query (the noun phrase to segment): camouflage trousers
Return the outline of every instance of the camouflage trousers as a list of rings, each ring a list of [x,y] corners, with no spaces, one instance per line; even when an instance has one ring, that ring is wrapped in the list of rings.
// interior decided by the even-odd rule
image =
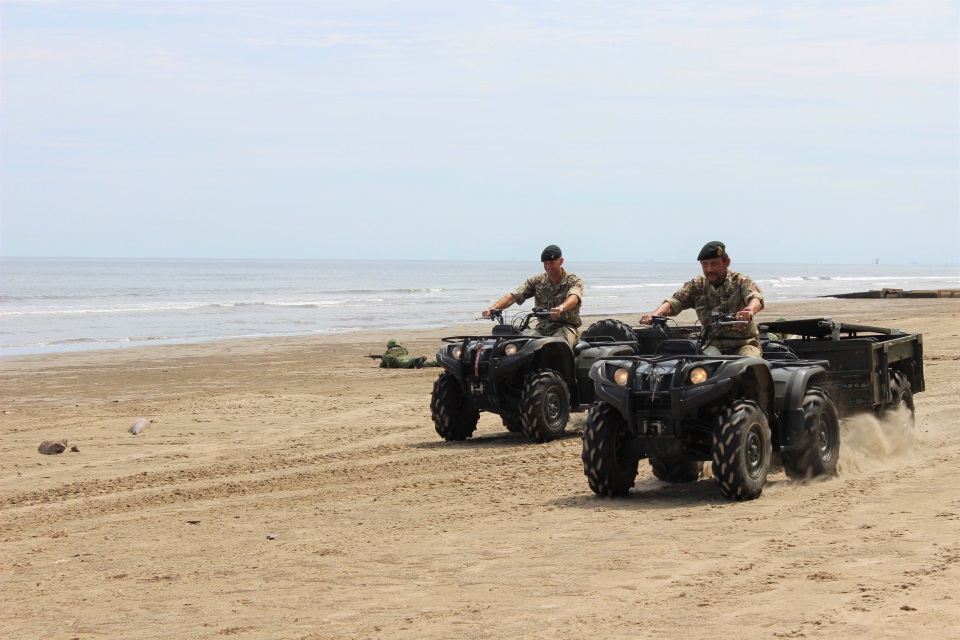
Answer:
[[[579,340],[579,330],[571,325],[559,323],[540,323],[535,330],[529,330],[529,335],[535,335],[557,337],[563,338],[569,345],[572,349],[576,345]]]
[[[714,341],[703,349],[706,355],[734,355],[739,356],[762,357],[762,351],[758,341],[752,339],[748,341],[736,340],[720,340]]]
[[[381,368],[399,368],[412,369],[417,368],[416,365],[419,358],[406,355],[408,356],[384,356],[380,365]],[[438,362],[431,360],[424,361],[421,367],[439,367]]]

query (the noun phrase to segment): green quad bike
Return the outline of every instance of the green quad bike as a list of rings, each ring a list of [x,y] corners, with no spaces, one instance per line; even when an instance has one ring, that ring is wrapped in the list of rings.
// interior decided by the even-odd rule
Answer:
[[[528,327],[533,319],[551,317],[548,309],[535,308],[532,312],[516,315],[511,323],[505,323],[502,311],[493,311],[490,318],[496,322],[490,334],[446,337],[435,358],[443,370],[433,386],[430,408],[437,433],[445,440],[464,440],[474,435],[481,411],[498,414],[508,432],[522,432],[538,444],[554,440],[564,433],[571,411],[586,411],[594,401],[594,384],[589,376],[590,368],[598,358],[631,355],[637,352],[637,338],[628,325],[613,319],[597,321],[581,334],[581,339],[572,349],[563,338],[537,335]]]
[[[752,500],[762,493],[774,451],[779,451],[784,470],[791,479],[826,477],[836,474],[840,446],[839,417],[868,409],[878,414],[898,407],[913,412],[912,389],[923,390],[922,336],[891,330],[833,323],[828,319],[771,323],[770,328],[794,336],[786,341],[762,341],[763,357],[708,356],[702,350],[716,330],[737,322],[732,317],[716,314],[696,339],[661,341],[653,356],[603,357],[590,369],[598,400],[590,411],[583,436],[582,461],[590,488],[600,496],[625,496],[634,484],[640,459],[648,458],[654,476],[670,483],[690,483],[700,478],[704,461],[709,461],[722,495],[733,500]],[[669,334],[667,318],[657,317],[653,323]]]

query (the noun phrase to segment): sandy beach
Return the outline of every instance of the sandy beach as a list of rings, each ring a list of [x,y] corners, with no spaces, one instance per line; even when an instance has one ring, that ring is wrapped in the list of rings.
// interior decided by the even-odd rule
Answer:
[[[634,491],[625,499],[597,499],[588,487],[580,461],[583,414],[574,414],[566,438],[540,445],[504,430],[496,416],[483,415],[475,438],[458,444],[441,441],[430,420],[429,395],[438,370],[383,370],[364,355],[382,352],[386,339],[399,336],[414,355],[434,355],[441,337],[463,329],[247,340],[7,358],[2,363],[0,468],[3,598],[0,634],[5,639],[170,638],[571,638],[960,638],[960,299],[832,300],[770,305],[761,318],[831,316],[840,321],[898,327],[923,334],[927,391],[916,396],[916,440],[892,440],[884,424],[867,416],[844,422],[839,478],[812,484],[792,484],[778,467],[758,501],[727,502],[709,477],[692,485],[672,486],[654,479],[644,462]],[[55,455],[38,453],[41,441],[65,439],[79,450]],[[151,422],[139,436],[127,431],[139,417]]]

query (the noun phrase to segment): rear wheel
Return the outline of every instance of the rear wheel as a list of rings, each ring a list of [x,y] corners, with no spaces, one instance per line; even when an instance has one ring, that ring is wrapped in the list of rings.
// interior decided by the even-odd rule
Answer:
[[[602,336],[606,336],[617,342],[637,342],[637,337],[632,328],[624,322],[613,319],[605,319],[594,323],[581,333],[581,338],[588,338]]]
[[[582,442],[582,456],[583,468],[590,487],[598,496],[613,497],[626,495],[634,485],[638,470],[639,461],[636,457],[628,456],[624,446],[626,435],[626,422],[618,410],[605,402],[600,401],[591,406],[585,425]]]
[[[786,475],[795,481],[823,476],[832,476],[836,474],[840,446],[839,421],[835,404],[823,390],[818,388],[809,388],[805,394],[802,405],[804,414],[804,441],[802,449],[794,451],[786,451],[782,453],[782,461]]]
[[[543,369],[530,374],[526,379],[521,396],[521,412],[523,432],[534,441],[542,443],[556,439],[564,432],[570,414],[570,395],[566,383],[559,373],[551,369]]]
[[[913,427],[915,423],[915,416],[914,403],[912,389],[910,382],[904,374],[900,372],[894,372],[890,378],[890,385],[891,395],[893,403],[889,410],[896,411],[903,415],[908,427]]]
[[[653,474],[657,478],[663,481],[671,483],[691,483],[699,479],[702,474],[703,468],[703,462],[683,459],[667,459],[652,457],[649,460]]]
[[[479,410],[472,406],[470,400],[463,391],[456,377],[448,373],[444,373],[439,376],[434,385],[430,406],[432,418],[437,432],[444,440],[464,440],[470,437],[475,432],[479,416]]]
[[[766,416],[755,402],[743,399],[739,399],[730,403],[721,416],[713,438],[713,456],[712,469],[722,494],[729,499],[741,501],[754,499],[760,495],[766,480],[772,456],[771,434]]]

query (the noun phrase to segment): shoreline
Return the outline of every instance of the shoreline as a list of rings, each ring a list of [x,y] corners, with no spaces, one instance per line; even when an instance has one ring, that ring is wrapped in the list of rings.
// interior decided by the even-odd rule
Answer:
[[[368,329],[330,333],[245,337],[125,345],[121,343],[107,347],[90,346],[70,350],[20,354],[4,354],[0,349],[0,367],[24,360],[38,360],[90,356],[125,353],[148,357],[153,354],[164,358],[168,352],[198,353],[209,350],[214,353],[219,349],[232,351],[239,350],[255,352],[257,347],[271,349],[283,344],[350,343],[374,345],[378,339],[384,343],[391,337],[404,336],[418,344],[433,337],[439,338],[468,328],[472,331],[485,332],[490,326],[490,321],[478,318],[473,321],[452,322],[441,327]],[[759,316],[762,321],[771,321],[780,316],[789,318],[812,317],[832,317],[839,320],[881,326],[884,319],[891,316],[891,312],[900,312],[915,308],[918,312],[926,307],[917,307],[916,303],[944,304],[947,311],[954,305],[960,305],[960,298],[901,298],[867,299],[818,298],[799,301],[775,302],[768,304]],[[613,318],[637,327],[639,317],[645,310],[633,313],[604,315],[583,314],[581,331],[597,320]],[[696,325],[697,319],[692,310],[687,310],[675,317],[679,324]],[[529,311],[529,306],[508,308],[508,314]]]

